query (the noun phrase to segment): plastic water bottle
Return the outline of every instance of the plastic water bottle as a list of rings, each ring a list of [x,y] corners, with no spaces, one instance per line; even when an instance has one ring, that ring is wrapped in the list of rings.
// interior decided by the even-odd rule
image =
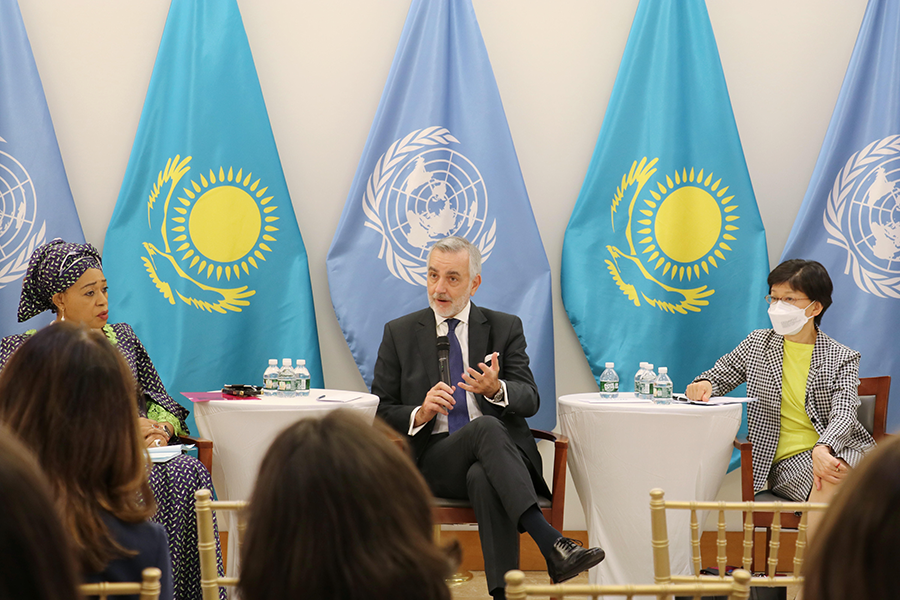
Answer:
[[[667,367],[659,367],[659,374],[654,383],[654,403],[664,405],[670,404],[672,401],[673,387],[673,381],[667,376]]]
[[[646,363],[646,368],[641,380],[641,397],[645,399],[653,399],[655,395],[654,384],[657,376],[654,370],[654,365],[651,363]]]
[[[283,397],[293,397],[296,392],[296,375],[292,367],[292,360],[289,358],[282,358],[282,366],[278,374],[278,396]]]
[[[646,371],[647,363],[641,361],[639,370],[636,373],[634,379],[634,393],[637,398],[643,398],[641,390],[641,382],[644,375]]]
[[[297,359],[296,364],[295,373],[297,377],[297,395],[304,397],[309,396],[310,390],[310,374],[305,365],[305,359]]]
[[[278,376],[279,370],[277,364],[277,359],[268,359],[268,366],[264,373],[264,384],[263,395],[268,396],[275,396],[278,390]]]
[[[614,362],[605,362],[605,369],[601,374],[599,382],[600,394],[600,398],[613,398],[618,395],[619,381],[618,375],[614,369]]]

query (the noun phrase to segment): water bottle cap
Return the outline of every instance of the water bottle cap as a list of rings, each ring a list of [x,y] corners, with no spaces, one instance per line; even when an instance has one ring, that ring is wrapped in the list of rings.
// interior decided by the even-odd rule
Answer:
[[[297,365],[300,366],[305,366],[306,362],[305,359],[297,359]]]
[[[647,369],[648,365],[648,363],[646,362],[641,362],[640,364],[641,368],[646,369]]]
[[[269,359],[268,362],[269,365],[277,365],[277,359]]]
[[[651,363],[647,363],[647,369],[652,371],[654,369],[654,365]]]
[[[667,367],[663,367],[665,366],[659,368],[659,373],[662,374],[666,374],[667,372]]]
[[[292,364],[292,360],[289,358],[283,358],[282,361],[282,366],[289,366]]]
[[[606,362],[605,364],[605,368],[609,369],[613,369],[614,367],[614,362]]]

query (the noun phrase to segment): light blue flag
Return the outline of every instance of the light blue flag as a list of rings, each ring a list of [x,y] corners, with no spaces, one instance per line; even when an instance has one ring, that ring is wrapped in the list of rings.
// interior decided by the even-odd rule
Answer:
[[[823,317],[822,330],[837,340],[862,353],[860,376],[892,375],[891,397],[900,399],[900,346],[896,332],[900,326],[900,3],[893,0],[870,0],[812,178],[781,258],[803,258],[822,262],[834,282],[833,305]],[[900,426],[900,403],[894,402],[889,406],[888,423],[889,431]]]
[[[667,367],[677,392],[741,341],[752,329],[767,326],[765,298],[768,263],[765,236],[747,169],[709,17],[703,0],[640,0],[594,153],[564,237],[561,283],[564,305],[597,380],[607,361],[615,361],[623,390],[630,391],[641,360]]]
[[[425,258],[433,242],[448,235],[463,236],[481,249],[483,256],[483,283],[473,300],[478,305],[518,315],[523,320],[529,355],[542,400],[540,412],[531,421],[534,426],[552,428],[556,423],[550,270],[530,204],[491,66],[470,0],[413,0],[370,133],[327,259],[331,297],[340,324],[365,382],[371,386],[374,366],[385,322],[427,306]]]
[[[261,384],[268,358],[306,359],[314,388],[324,385],[307,258],[295,217],[242,20],[235,0],[172,0],[128,166],[104,244],[104,269],[110,284],[111,321],[129,322],[143,341],[170,393],[215,389],[227,383]]]
[[[0,337],[43,326],[53,318],[48,312],[21,324],[17,323],[17,310],[23,277],[33,248],[59,236],[69,242],[84,243],[83,231],[75,208],[41,82],[21,15],[16,0],[0,0]]]

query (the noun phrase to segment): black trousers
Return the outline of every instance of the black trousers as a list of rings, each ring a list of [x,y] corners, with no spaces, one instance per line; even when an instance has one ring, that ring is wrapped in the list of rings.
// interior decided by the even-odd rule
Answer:
[[[484,558],[486,577],[489,591],[504,587],[504,575],[509,570],[518,568],[519,560],[518,525],[521,515],[538,500],[527,463],[528,459],[513,441],[501,420],[491,416],[483,416],[473,420],[452,434],[434,434],[419,458],[419,468],[436,497],[468,500],[472,503],[479,527],[479,534]]]

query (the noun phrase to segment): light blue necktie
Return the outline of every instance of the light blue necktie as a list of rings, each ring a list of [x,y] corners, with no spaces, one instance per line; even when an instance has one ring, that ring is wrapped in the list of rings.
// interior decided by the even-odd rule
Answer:
[[[446,320],[448,327],[448,335],[450,347],[449,358],[449,368],[451,376],[451,382],[455,382],[462,374],[464,369],[460,343],[455,333],[455,328],[461,322],[455,318]],[[466,391],[457,384],[453,396],[456,402],[448,417],[448,426],[450,435],[469,422],[469,418],[466,395]]]

